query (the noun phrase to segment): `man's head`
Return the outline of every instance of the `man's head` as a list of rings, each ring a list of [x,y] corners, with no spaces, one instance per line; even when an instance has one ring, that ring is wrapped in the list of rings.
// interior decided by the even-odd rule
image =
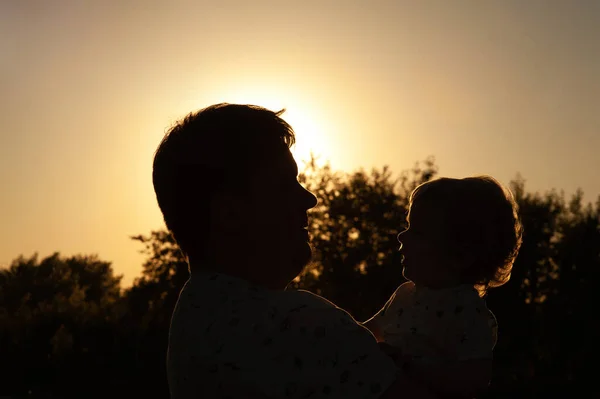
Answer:
[[[168,228],[189,260],[191,270],[204,267],[236,275],[272,288],[282,288],[298,274],[310,259],[311,254],[307,231],[307,210],[316,205],[316,198],[297,182],[298,169],[289,149],[295,143],[294,131],[280,116],[283,111],[275,112],[256,106],[228,104],[217,104],[188,115],[167,133],[158,148],[154,158],[153,181],[158,202]]]

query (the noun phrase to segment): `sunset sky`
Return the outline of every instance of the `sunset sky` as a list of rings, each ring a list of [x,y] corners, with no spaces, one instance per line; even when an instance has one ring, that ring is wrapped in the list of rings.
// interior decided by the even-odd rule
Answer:
[[[382,1],[332,0],[288,1],[0,0],[0,265],[7,265],[20,254],[46,256],[58,250],[64,255],[95,253],[112,263],[128,286],[141,269],[140,245],[128,237],[163,227],[151,184],[151,156],[168,126],[188,112],[217,102],[252,103],[274,109],[288,108],[284,116],[297,131],[296,157],[306,158],[311,149],[340,170],[388,165],[397,173],[433,154],[442,174],[455,177],[486,173],[507,184],[520,171],[530,190],[564,189],[567,195],[582,187],[588,201],[596,201],[600,187],[600,1],[505,1]]]

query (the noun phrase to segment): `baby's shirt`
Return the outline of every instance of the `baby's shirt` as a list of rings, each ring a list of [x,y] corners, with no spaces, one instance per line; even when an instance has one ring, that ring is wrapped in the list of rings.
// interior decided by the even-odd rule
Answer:
[[[497,321],[473,286],[465,285],[437,290],[417,286],[410,281],[400,285],[383,308],[374,316],[373,321],[382,332],[384,340],[390,345],[398,347],[406,354],[411,355],[414,361],[429,364],[481,359],[491,359],[497,336]]]

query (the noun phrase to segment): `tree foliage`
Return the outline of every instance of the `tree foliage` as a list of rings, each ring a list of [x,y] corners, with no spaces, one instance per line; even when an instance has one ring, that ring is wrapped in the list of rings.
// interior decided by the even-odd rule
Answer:
[[[165,229],[131,237],[140,243],[146,258],[141,276],[126,290],[121,289],[119,276],[114,276],[110,263],[93,256],[61,257],[58,253],[43,259],[18,257],[6,270],[0,270],[0,380],[0,395],[50,394],[54,397],[104,397],[109,394],[167,397],[165,361],[169,321],[179,293],[188,276],[188,266],[171,235]],[[500,324],[493,381],[487,397],[532,397],[557,396],[574,397],[592,381],[592,366],[600,353],[596,338],[600,323],[595,315],[598,302],[592,284],[600,278],[600,199],[594,204],[584,204],[582,191],[568,198],[561,192],[527,192],[525,179],[518,177],[510,185],[519,205],[524,231],[524,241],[510,280],[506,285],[491,290],[487,299]],[[294,282],[290,288],[303,288],[319,293],[362,320],[373,314],[403,280],[399,264],[396,235],[404,228],[409,195],[416,186],[436,176],[437,168],[433,159],[428,159],[395,176],[388,167],[344,173],[332,170],[329,165],[318,166],[314,158],[300,175],[300,181],[319,198],[319,203],[310,213],[310,231],[315,254],[314,261]]]
[[[51,391],[57,394],[65,394],[72,382],[71,375],[77,375],[81,383],[90,380],[88,375],[77,372],[101,364],[110,364],[113,358],[111,352],[114,342],[113,331],[120,294],[120,276],[115,276],[109,262],[102,261],[96,256],[61,257],[58,252],[41,260],[35,255],[29,258],[19,257],[5,270],[0,270],[0,345],[2,356],[0,364],[0,393]]]

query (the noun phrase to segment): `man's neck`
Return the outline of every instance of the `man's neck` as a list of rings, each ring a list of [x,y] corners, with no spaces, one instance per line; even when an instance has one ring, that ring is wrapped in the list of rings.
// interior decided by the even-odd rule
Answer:
[[[260,271],[269,269],[265,265],[254,262],[248,259],[236,261],[212,260],[195,260],[190,259],[190,270],[192,275],[204,273],[219,273],[242,279],[252,284],[273,290],[282,290],[286,287],[282,287],[269,280],[268,276],[264,276]]]

